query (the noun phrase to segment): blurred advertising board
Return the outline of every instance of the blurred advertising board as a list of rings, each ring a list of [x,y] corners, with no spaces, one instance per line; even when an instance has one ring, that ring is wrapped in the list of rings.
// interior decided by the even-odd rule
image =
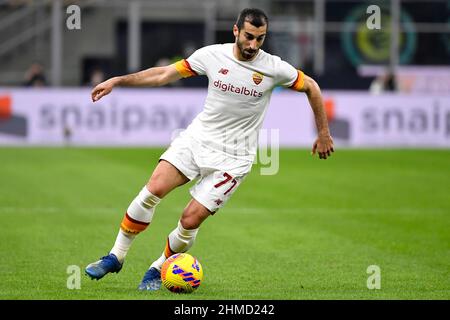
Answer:
[[[202,109],[206,96],[206,91],[202,89],[115,89],[113,93],[94,104],[90,99],[90,89],[34,89],[0,88],[0,145],[33,145],[56,146],[72,145],[81,146],[167,146],[179,130],[187,127],[192,120]],[[337,146],[356,147],[393,147],[446,148],[450,147],[450,95],[412,95],[392,94],[372,95],[360,92],[324,91],[323,95],[331,132]],[[310,147],[316,136],[314,118],[305,95],[285,90],[274,92],[266,116],[260,136],[265,139],[274,131],[281,147]]]

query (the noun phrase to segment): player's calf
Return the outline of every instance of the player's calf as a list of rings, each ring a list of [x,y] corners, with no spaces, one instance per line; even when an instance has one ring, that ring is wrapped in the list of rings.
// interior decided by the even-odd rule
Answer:
[[[154,195],[144,186],[144,187],[129,206],[121,223],[119,232],[114,245],[109,254],[99,260],[88,265],[85,270],[86,274],[95,279],[100,279],[108,273],[120,271],[126,256],[136,235],[145,230],[152,220],[154,214],[154,210],[160,199]]]
[[[152,220],[156,206],[160,201],[160,199],[154,195],[144,186],[140,192],[129,206],[121,223],[119,233],[116,239],[116,242],[110,252],[116,255],[120,262],[124,261],[126,255],[129,250],[134,239],[137,235],[148,227]]]

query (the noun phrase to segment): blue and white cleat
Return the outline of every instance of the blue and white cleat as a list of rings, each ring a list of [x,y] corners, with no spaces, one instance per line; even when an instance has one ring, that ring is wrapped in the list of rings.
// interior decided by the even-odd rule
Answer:
[[[162,284],[161,277],[161,273],[156,268],[152,267],[146,272],[139,286],[138,285],[138,290],[143,291],[155,291],[160,289]]]
[[[118,273],[122,269],[123,263],[120,263],[116,256],[111,253],[103,257],[99,260],[90,264],[86,267],[85,272],[90,278],[98,280],[102,278],[109,273]]]

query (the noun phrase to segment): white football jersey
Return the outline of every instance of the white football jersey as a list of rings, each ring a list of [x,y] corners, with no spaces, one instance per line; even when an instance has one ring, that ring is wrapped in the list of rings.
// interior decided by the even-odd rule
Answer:
[[[304,74],[283,60],[260,49],[253,61],[239,61],[233,54],[233,43],[210,45],[199,49],[188,58],[178,61],[175,66],[182,77],[206,75],[209,81],[208,92],[203,111],[199,113],[185,132],[203,144],[218,151],[223,151],[229,156],[253,162],[258,147],[258,134],[263,122],[273,89],[278,86],[288,87],[298,91],[302,89],[304,82]]]

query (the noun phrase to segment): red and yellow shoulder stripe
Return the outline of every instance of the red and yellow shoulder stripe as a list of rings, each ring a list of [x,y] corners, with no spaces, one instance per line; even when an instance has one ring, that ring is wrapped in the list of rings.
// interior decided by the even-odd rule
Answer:
[[[304,84],[304,74],[302,71],[298,70],[297,71],[297,78],[294,82],[289,88],[294,90],[299,91],[303,88]]]
[[[175,67],[179,73],[183,78],[189,78],[187,77],[197,76],[197,74],[191,67],[189,63],[186,59],[181,59],[183,60],[180,60],[175,63]]]

